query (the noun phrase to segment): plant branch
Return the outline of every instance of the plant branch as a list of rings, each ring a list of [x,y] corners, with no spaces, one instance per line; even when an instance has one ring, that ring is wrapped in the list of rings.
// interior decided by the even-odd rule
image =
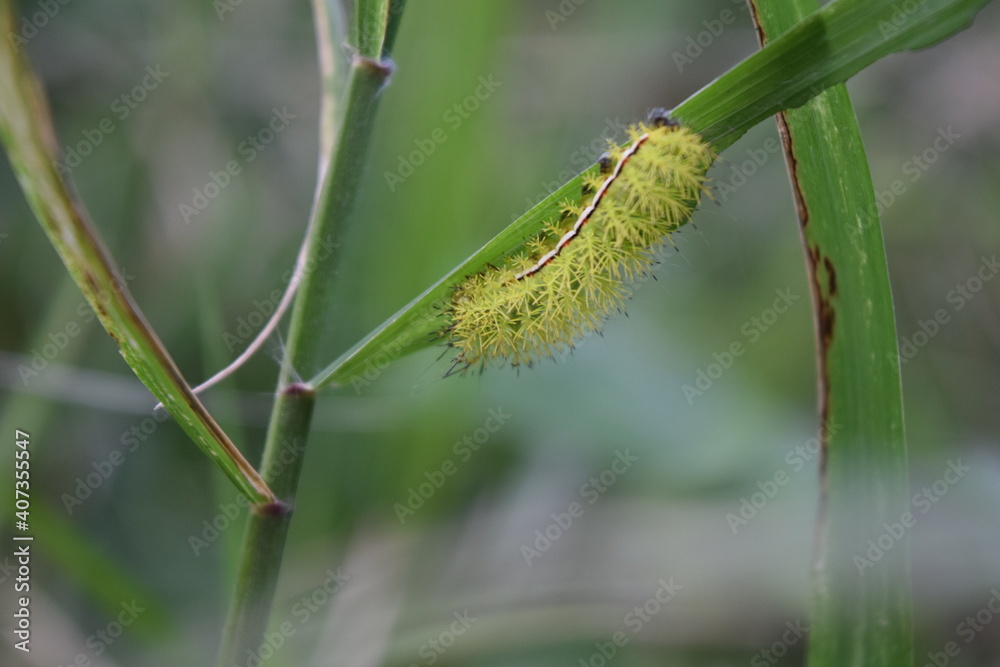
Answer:
[[[323,343],[336,325],[335,296],[341,240],[350,223],[353,205],[370,142],[380,93],[393,72],[391,62],[355,55],[351,62],[339,126],[334,140],[322,142],[332,148],[330,157],[320,156],[319,184],[302,255],[309,260],[309,270],[303,272],[294,305],[287,341],[286,354],[261,465],[265,479],[271,484],[280,501],[258,508],[250,517],[242,548],[242,559],[218,664],[230,667],[257,651],[267,627],[309,433],[315,394],[313,387],[294,378],[314,372],[322,364]],[[320,0],[314,1],[324,94],[322,106],[325,126],[336,112],[331,36],[340,33],[327,24],[338,17]]]

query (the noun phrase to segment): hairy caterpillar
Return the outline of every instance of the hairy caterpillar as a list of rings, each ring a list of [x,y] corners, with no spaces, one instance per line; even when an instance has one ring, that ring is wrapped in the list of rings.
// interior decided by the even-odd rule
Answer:
[[[601,171],[585,176],[582,202],[563,202],[563,216],[546,224],[542,233],[526,242],[522,252],[507,259],[502,265],[467,277],[455,287],[447,312],[449,323],[441,334],[457,352],[448,375],[475,365],[527,365],[567,348],[620,309],[631,294],[630,284],[653,267],[656,251],[669,242],[669,235],[687,222],[705,190],[706,172],[716,155],[700,136],[670,119],[664,110],[651,111],[649,121],[629,127],[630,145],[615,147],[599,161]]]

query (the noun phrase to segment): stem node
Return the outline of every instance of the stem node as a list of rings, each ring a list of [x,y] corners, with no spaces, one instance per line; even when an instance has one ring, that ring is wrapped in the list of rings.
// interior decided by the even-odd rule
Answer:
[[[255,505],[253,509],[254,514],[264,517],[270,517],[282,519],[289,518],[294,510],[293,503],[276,500],[272,502]]]

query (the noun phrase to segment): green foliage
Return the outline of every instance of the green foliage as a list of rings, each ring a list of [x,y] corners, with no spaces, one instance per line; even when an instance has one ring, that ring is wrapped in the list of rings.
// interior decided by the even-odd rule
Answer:
[[[111,25],[92,7],[69,3],[27,47],[53,102],[59,146],[75,147],[107,112],[110,86],[131,89],[130,73],[161,61],[173,79],[115,129],[72,176],[112,251],[83,257],[82,266],[115,267],[111,253],[137,277],[129,286],[177,363],[153,348],[150,328],[120,330],[150,345],[125,359],[175,412],[187,396],[180,373],[205,377],[244,344],[283,287],[307,219],[309,249],[332,248],[305,276],[291,328],[274,347],[284,363],[270,418],[275,363],[264,353],[207,397],[213,416],[256,457],[263,440],[262,479],[282,502],[253,513],[173,425],[148,415],[142,386],[124,375],[117,348],[79,315],[79,291],[54,258],[70,250],[45,215],[63,215],[78,203],[43,180],[22,179],[21,188],[53,240],[47,247],[7,172],[0,174],[5,229],[0,231],[1,300],[13,316],[0,332],[4,349],[21,351],[4,369],[39,355],[50,366],[29,384],[16,384],[0,418],[6,429],[32,430],[39,501],[36,581],[62,622],[86,634],[103,627],[133,597],[148,613],[109,650],[121,664],[203,664],[219,642],[223,602],[236,590],[221,662],[240,662],[290,623],[271,664],[356,663],[358,648],[391,664],[422,662],[487,666],[595,663],[613,644],[618,664],[746,664],[779,643],[786,660],[825,664],[904,664],[909,652],[939,651],[954,634],[951,611],[984,605],[995,579],[985,530],[997,475],[983,463],[859,578],[853,558],[906,510],[905,463],[892,311],[872,179],[882,208],[897,299],[914,458],[939,474],[941,458],[994,444],[990,340],[969,322],[990,322],[989,253],[998,243],[992,219],[995,146],[974,122],[984,103],[962,95],[985,51],[980,30],[934,50],[942,69],[920,53],[879,63],[857,83],[874,179],[868,173],[843,81],[893,52],[930,45],[967,24],[984,2],[837,2],[784,15],[767,47],[728,69],[751,50],[752,35],[736,3],[410,3],[401,29],[401,2],[360,2],[342,26],[340,0],[314,0],[314,11],[226,1],[225,15],[207,5],[136,6]],[[454,285],[537,239],[595,176],[591,165],[615,127],[688,96],[673,112],[723,154],[708,175],[715,202],[704,202],[664,265],[600,338],[586,338],[569,363],[441,381],[448,364],[420,351],[443,325]],[[174,204],[229,160],[275,104],[288,104],[299,119],[193,219],[178,220]],[[811,274],[807,285],[769,115],[798,104],[789,117]],[[910,643],[905,543],[912,537],[941,575],[932,606],[919,596],[915,645]],[[47,115],[9,111],[26,95],[0,95],[5,123],[16,117],[32,145],[7,150],[16,174],[40,173],[53,154],[30,124]],[[817,290],[825,376],[825,433],[816,435],[808,297]],[[965,143],[925,170],[921,128],[953,120]],[[54,356],[44,350],[70,323],[83,333]],[[69,634],[56,658],[66,663],[89,650]],[[457,615],[478,618],[440,654]],[[814,529],[825,566],[807,582]],[[659,580],[681,583],[678,599],[663,603]],[[658,610],[634,635],[634,606]],[[956,515],[966,529],[942,539],[939,526]],[[313,28],[318,34],[320,87],[311,68]],[[984,633],[961,659],[991,650]],[[451,266],[498,230],[500,234],[458,267]],[[817,527],[814,503],[822,491],[827,505]],[[821,434],[831,447],[822,467],[817,443]],[[105,49],[81,48],[98,33]],[[3,458],[0,491],[11,485]],[[320,134],[312,111],[318,87]]]
[[[765,47],[673,109],[672,115],[704,138],[718,152],[731,145],[751,127],[782,110],[797,107],[826,88],[842,82],[876,60],[897,51],[927,46],[966,26],[988,0],[931,0],[917,4],[913,11],[902,13],[891,0],[838,0],[812,14]],[[561,202],[579,192],[583,179],[578,175],[529,210],[500,234],[310,380],[312,385],[355,382],[372,362],[390,352],[394,358],[427,346],[432,333],[439,327],[440,306],[447,301],[448,292],[467,275],[477,273],[515,251],[525,238],[539,234],[548,219],[559,214]]]

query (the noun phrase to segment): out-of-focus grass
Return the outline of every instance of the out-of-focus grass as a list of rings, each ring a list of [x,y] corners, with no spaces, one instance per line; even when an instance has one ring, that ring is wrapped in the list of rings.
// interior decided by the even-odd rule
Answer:
[[[132,296],[123,270],[109,253],[103,239],[70,185],[68,174],[115,126],[106,118],[86,134],[79,151],[67,150],[64,155],[56,145],[48,105],[40,84],[20,50],[29,33],[19,36],[10,2],[0,3],[0,30],[9,36],[0,54],[0,137],[24,194],[49,239],[98,320],[118,346],[125,361],[203,452],[219,466],[238,488],[256,504],[274,500],[274,496],[261,477],[247,461],[195,395]],[[49,341],[53,356],[68,343],[68,339],[80,334],[78,326],[59,333]],[[140,91],[159,83],[167,74],[149,67]],[[33,376],[47,364],[44,358],[38,358],[20,372],[23,380]]]
[[[744,664],[780,639],[786,623],[805,618],[815,496],[815,459],[793,454],[814,436],[813,343],[805,277],[783,162],[766,148],[777,134],[761,125],[731,147],[712,173],[718,203],[704,206],[672,255],[619,318],[565,360],[527,372],[442,380],[436,349],[403,361],[357,395],[351,387],[319,400],[315,438],[304,476],[275,615],[297,630],[273,660],[302,665],[328,628],[392,628],[390,652],[406,664],[467,605],[480,618],[438,664],[565,664],[588,658],[669,575],[686,588],[628,644],[619,662]],[[62,143],[76,142],[157,61],[172,73],[73,174],[121,263],[142,268],[130,285],[185,374],[200,379],[217,368],[226,340],[277,287],[295,255],[315,182],[317,80],[308,8],[242,4],[220,22],[210,5],[105,2],[66,5],[27,47],[49,90]],[[735,3],[604,3],[590,0],[552,28],[544,14],[559,4],[411,2],[394,56],[399,68],[382,101],[380,126],[359,215],[388,222],[392,234],[366,227],[351,235],[351,261],[363,269],[346,296],[357,314],[329,344],[335,351],[353,343],[540,198],[610,121],[640,119],[650,107],[676,104],[756,48],[746,15]],[[996,83],[998,11],[991,5],[968,32],[931,50],[888,58],[850,82],[878,192],[900,179],[904,192],[882,213],[901,338],[910,339],[939,308],[951,319],[902,366],[915,494],[938,479],[951,458],[975,467],[920,519],[913,533],[918,655],[941,650],[963,618],[986,604],[995,573],[996,412],[995,282],[987,282],[959,308],[947,298],[997,248]],[[128,631],[108,649],[121,664],[195,662],[214,651],[232,573],[227,543],[240,531],[230,527],[196,556],[189,544],[236,496],[171,423],[159,424],[69,520],[164,600],[176,623],[175,634],[154,643]],[[39,396],[52,375],[21,383],[15,361],[5,367],[6,391],[56,411],[35,467],[40,493],[55,505],[147,415],[120,411],[132,380],[84,397],[105,409]],[[43,317],[36,304],[56,292],[64,274],[4,168],[0,175],[0,267],[3,350],[30,354]],[[205,399],[229,431],[239,420],[250,444],[261,441],[277,362],[267,353]],[[519,549],[578,497],[580,486],[607,466],[623,446],[641,459],[540,558],[528,567]],[[85,637],[113,619],[52,562],[39,558],[36,576],[81,634],[60,643],[59,661],[87,651]],[[76,366],[124,375],[114,346],[91,332],[53,361]],[[240,159],[243,172],[188,224],[177,209],[230,159]],[[780,469],[791,482],[734,536],[725,519]],[[392,509],[448,459],[457,472],[402,526]],[[283,106],[298,115],[253,162],[244,162],[237,146]],[[438,126],[448,138],[394,191],[383,176]],[[747,348],[692,406],[682,391],[735,340]],[[339,566],[354,579],[306,620],[292,610]],[[455,128],[443,116],[491,73],[503,84]],[[734,20],[680,72],[674,56],[728,8]],[[512,416],[467,461],[453,449],[500,407]],[[949,126],[961,136],[913,181],[908,166]],[[988,630],[963,647],[962,658],[984,665],[997,642]],[[777,289],[799,297],[776,321],[756,327]],[[218,351],[209,354],[198,336],[200,328],[218,331]],[[394,575],[408,604],[378,587]],[[161,499],[178,484],[185,495],[167,508]],[[529,617],[526,599],[556,614]],[[38,629],[53,641],[52,621],[40,617]],[[515,619],[506,635],[490,619]],[[448,231],[431,242],[427,227]],[[71,301],[63,322],[78,319]],[[783,660],[800,659],[801,642]],[[497,648],[490,660],[474,649]]]

